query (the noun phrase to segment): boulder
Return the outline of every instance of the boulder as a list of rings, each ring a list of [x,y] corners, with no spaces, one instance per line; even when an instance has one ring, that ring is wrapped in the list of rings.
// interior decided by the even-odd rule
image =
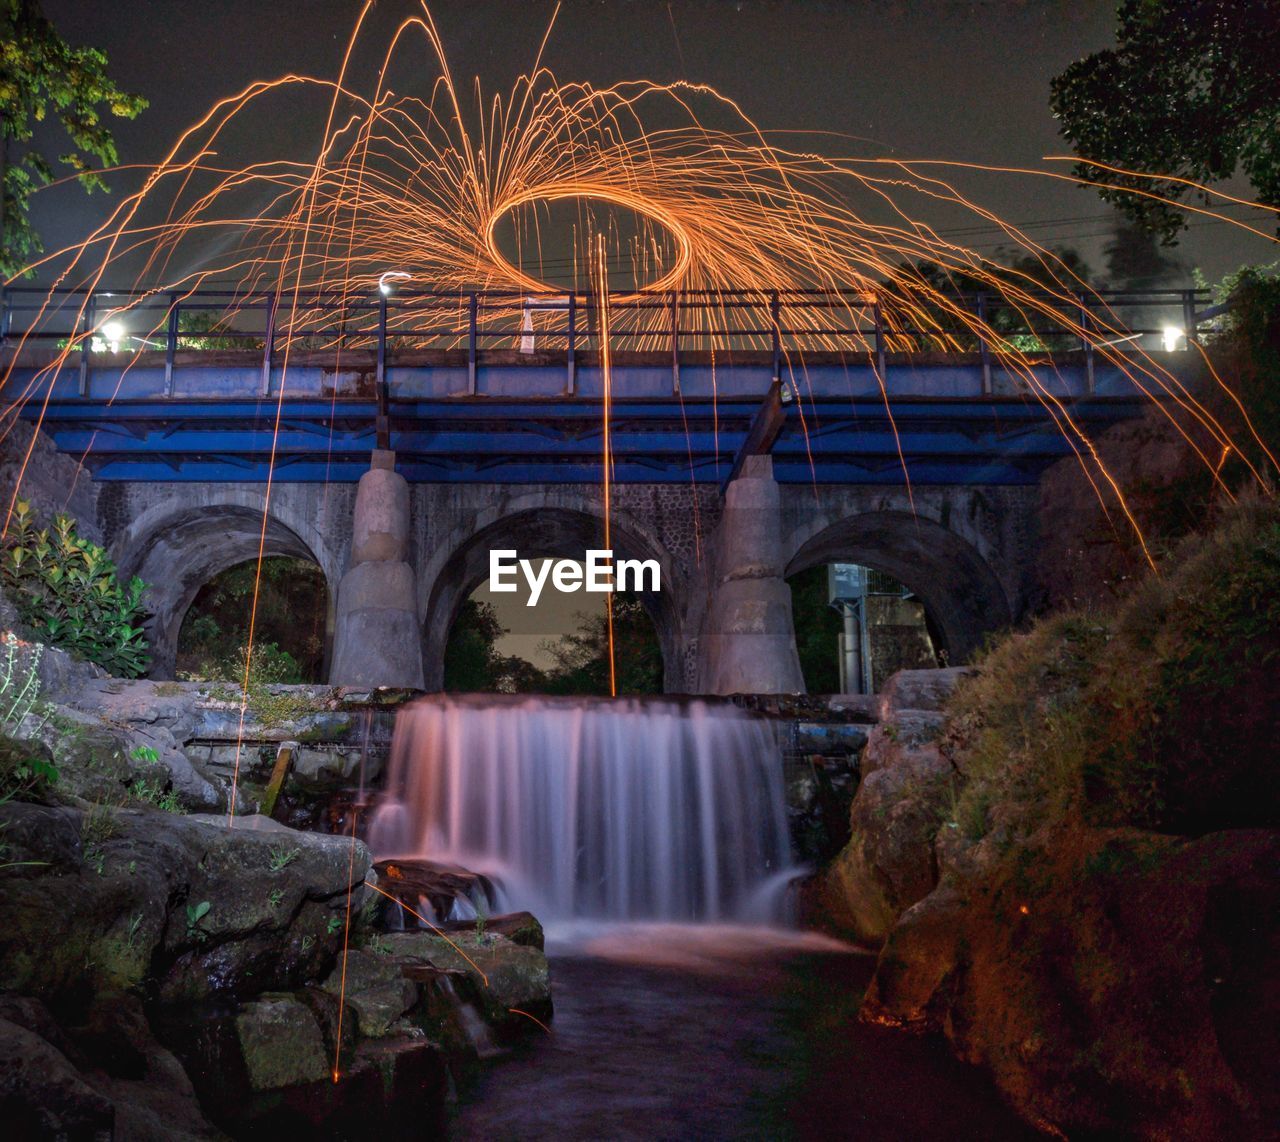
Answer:
[[[474,989],[484,1017],[494,1028],[519,1024],[528,1014],[544,1021],[550,1017],[552,1004],[547,960],[542,951],[534,947],[516,944],[502,936],[490,934],[478,939],[473,931],[470,935],[462,933],[447,937],[426,932],[394,933],[385,937],[393,957],[407,963],[421,963],[446,972],[463,973]]]
[[[344,966],[341,959],[323,986],[324,990],[335,996],[345,995],[345,1002],[357,1013],[359,1034],[367,1039],[385,1037],[418,1000],[418,987],[403,975],[400,963],[389,956],[365,949],[349,949]]]
[[[15,990],[56,996],[91,984],[113,990],[137,986],[150,973],[161,999],[201,1000],[217,994],[252,995],[327,975],[339,946],[348,893],[355,891],[354,908],[360,908],[369,855],[363,843],[348,838],[299,832],[280,826],[253,829],[254,818],[240,818],[234,830],[221,817],[206,819],[152,810],[80,810],[9,803],[0,807],[0,827],[10,848],[9,867],[0,870],[0,977]]]
[[[7,1136],[14,1138],[90,1138],[114,1136],[115,1108],[109,1099],[89,1085],[65,1055],[33,1031],[0,1018],[0,1105],[4,1110],[4,1128]]]
[[[290,995],[269,995],[243,1006],[235,1018],[237,1037],[251,1088],[255,1091],[265,1091],[324,1079],[332,1070],[332,1059],[328,1058],[320,1028],[309,1007]]]
[[[878,694],[880,721],[892,721],[899,712],[908,710],[915,711],[941,712],[960,681],[975,671],[972,667],[953,667],[938,669],[900,670],[889,677]]]
[[[532,913],[522,911],[488,917],[484,922],[484,931],[502,936],[515,944],[543,950],[545,941],[542,925]],[[477,926],[476,921],[448,921],[438,927],[445,933],[475,934]]]
[[[1037,848],[1016,850],[982,876],[958,886],[945,885],[903,915],[883,949],[862,1012],[870,1020],[943,1030],[962,1059],[989,1067],[1002,1091],[1025,1117],[1067,1137],[1197,1138],[1270,1137],[1280,1112],[1280,1000],[1274,984],[1280,973],[1280,832],[1234,829],[1185,842],[1164,835],[1116,829],[1061,831],[1038,838]]]
[[[852,804],[850,839],[823,875],[818,893],[832,911],[831,924],[862,943],[880,943],[904,911],[932,891],[939,877],[932,843],[945,815],[951,791],[952,769],[934,744],[910,746],[886,736],[884,725],[872,732],[872,743],[881,742],[877,766],[863,777]]]
[[[394,858],[377,861],[373,866],[378,878],[378,887],[390,897],[402,902],[415,912],[420,910],[420,898],[428,899],[436,916],[447,916],[456,897],[464,897],[473,901],[477,899],[492,899],[492,885],[485,877],[461,867],[423,858]],[[416,922],[412,912],[405,911],[405,922],[411,926]]]

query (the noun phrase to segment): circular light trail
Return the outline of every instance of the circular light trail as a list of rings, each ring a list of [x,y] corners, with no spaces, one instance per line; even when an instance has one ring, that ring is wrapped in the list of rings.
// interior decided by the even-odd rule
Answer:
[[[511,215],[522,206],[576,199],[590,200],[629,210],[658,224],[669,234],[676,248],[676,259],[671,268],[658,280],[644,287],[645,291],[663,292],[679,288],[684,282],[693,259],[693,242],[684,224],[676,214],[661,203],[636,192],[603,184],[570,182],[530,188],[500,203],[490,216],[483,236],[484,246],[495,268],[519,288],[528,292],[563,292],[559,287],[531,276],[510,262],[499,248],[496,231],[502,219]]]

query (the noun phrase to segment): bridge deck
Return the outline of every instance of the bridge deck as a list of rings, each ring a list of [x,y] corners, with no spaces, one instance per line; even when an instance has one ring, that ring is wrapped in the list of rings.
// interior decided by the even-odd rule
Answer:
[[[331,303],[302,299],[315,310],[303,335],[323,348],[280,345],[287,321],[271,297],[250,303],[238,295],[62,295],[53,311],[21,290],[6,290],[0,328],[9,349],[0,354],[0,406],[41,424],[60,449],[85,461],[97,480],[261,481],[271,472],[288,481],[351,481],[365,472],[372,447],[393,447],[404,475],[413,481],[555,483],[602,479],[605,375],[589,324],[589,299],[411,295]],[[1080,296],[1051,329],[1023,331],[1056,350],[1008,360],[975,334],[959,340],[977,351],[895,353],[873,298],[852,314],[847,353],[810,351],[824,309],[852,304],[844,295],[627,299],[641,315],[670,312],[670,328],[644,334],[668,350],[612,352],[610,382],[613,477],[620,482],[723,482],[775,377],[789,399],[771,450],[781,482],[869,484],[1026,484],[1055,459],[1073,454],[1071,423],[1089,435],[1143,411],[1153,368],[1189,375],[1199,355],[1161,349],[1161,323],[1177,318],[1194,331],[1204,299],[1197,291],[1136,294]],[[691,347],[709,335],[684,328],[711,306],[727,325],[717,353]],[[105,352],[106,313],[128,316],[134,352]],[[1093,343],[1079,333],[1110,321],[1127,305],[1133,332]],[[225,333],[185,333],[181,321],[192,313],[223,315]],[[535,336],[523,325],[526,301],[542,325]],[[989,318],[992,300],[968,299]],[[86,352],[57,350],[59,342],[92,347]]]
[[[795,381],[801,395],[784,406],[785,420],[772,452],[779,481],[901,485],[905,471],[916,484],[1023,484],[1033,482],[1048,463],[1073,453],[1068,418],[1091,435],[1118,421],[1138,415],[1149,401],[1120,376],[1103,379],[1103,392],[1084,393],[1081,366],[1055,364],[1042,383],[1055,396],[1047,404],[1029,394],[983,393],[981,369],[961,364],[915,365],[913,373],[895,372],[888,399],[852,367],[813,365]],[[282,391],[255,396],[222,368],[183,367],[174,396],[157,396],[145,372],[98,368],[90,397],[70,395],[60,380],[48,401],[28,398],[20,415],[41,425],[62,451],[83,459],[98,480],[260,481],[274,464],[275,478],[293,482],[358,480],[377,441],[378,401],[358,371],[337,373],[332,366],[290,366]],[[599,396],[508,396],[512,384],[485,385],[482,395],[420,396],[413,390],[438,385],[441,378],[410,373],[406,384],[394,386],[386,408],[390,441],[402,472],[410,481],[543,483],[599,481],[602,473],[604,402]],[[617,482],[720,482],[727,477],[770,380],[750,364],[744,377],[737,367],[717,367],[717,396],[668,392],[659,396],[616,395],[611,401],[610,440]],[[626,393],[649,385],[620,364],[615,385]],[[497,366],[514,381],[541,366]]]

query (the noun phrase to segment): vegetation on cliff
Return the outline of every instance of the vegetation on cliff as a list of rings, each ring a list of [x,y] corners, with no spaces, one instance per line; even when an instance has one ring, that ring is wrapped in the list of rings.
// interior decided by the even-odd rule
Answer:
[[[854,805],[854,838],[835,868],[854,920],[876,920],[885,941],[862,1013],[869,1020],[944,1032],[961,1058],[989,1067],[1001,1089],[1028,1119],[1064,1136],[1185,1137],[1261,1136],[1280,1110],[1276,1069],[1280,1020],[1274,985],[1279,963],[1280,790],[1273,776],[1280,728],[1280,505],[1260,498],[1226,507],[1209,534],[1187,540],[1155,574],[1110,608],[1070,610],[997,642],[948,698],[938,738],[910,748],[884,746]],[[923,883],[904,879],[913,867],[931,869]]]
[[[1276,825],[1280,820],[1280,788],[1274,778],[1274,748],[1280,725],[1280,508],[1272,500],[1233,506],[1210,536],[1187,540],[1162,573],[1148,578],[1128,599],[1108,609],[1069,611],[998,643],[952,699],[945,749],[964,779],[954,807],[954,823],[975,842],[998,828],[1007,842],[1058,820],[1195,835],[1221,828]]]

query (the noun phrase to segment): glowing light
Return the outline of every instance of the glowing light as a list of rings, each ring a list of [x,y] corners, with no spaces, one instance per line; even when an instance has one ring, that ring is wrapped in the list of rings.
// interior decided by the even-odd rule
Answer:
[[[1185,337],[1184,331],[1180,328],[1170,325],[1165,325],[1162,330],[1162,341],[1164,352],[1174,352],[1178,347],[1180,340]]]
[[[378,278],[378,290],[384,296],[390,296],[394,291],[394,282],[411,280],[412,275],[403,271],[386,271]]]
[[[125,340],[127,336],[127,330],[121,322],[113,319],[108,321],[102,325],[100,331],[104,339],[114,347]]]

